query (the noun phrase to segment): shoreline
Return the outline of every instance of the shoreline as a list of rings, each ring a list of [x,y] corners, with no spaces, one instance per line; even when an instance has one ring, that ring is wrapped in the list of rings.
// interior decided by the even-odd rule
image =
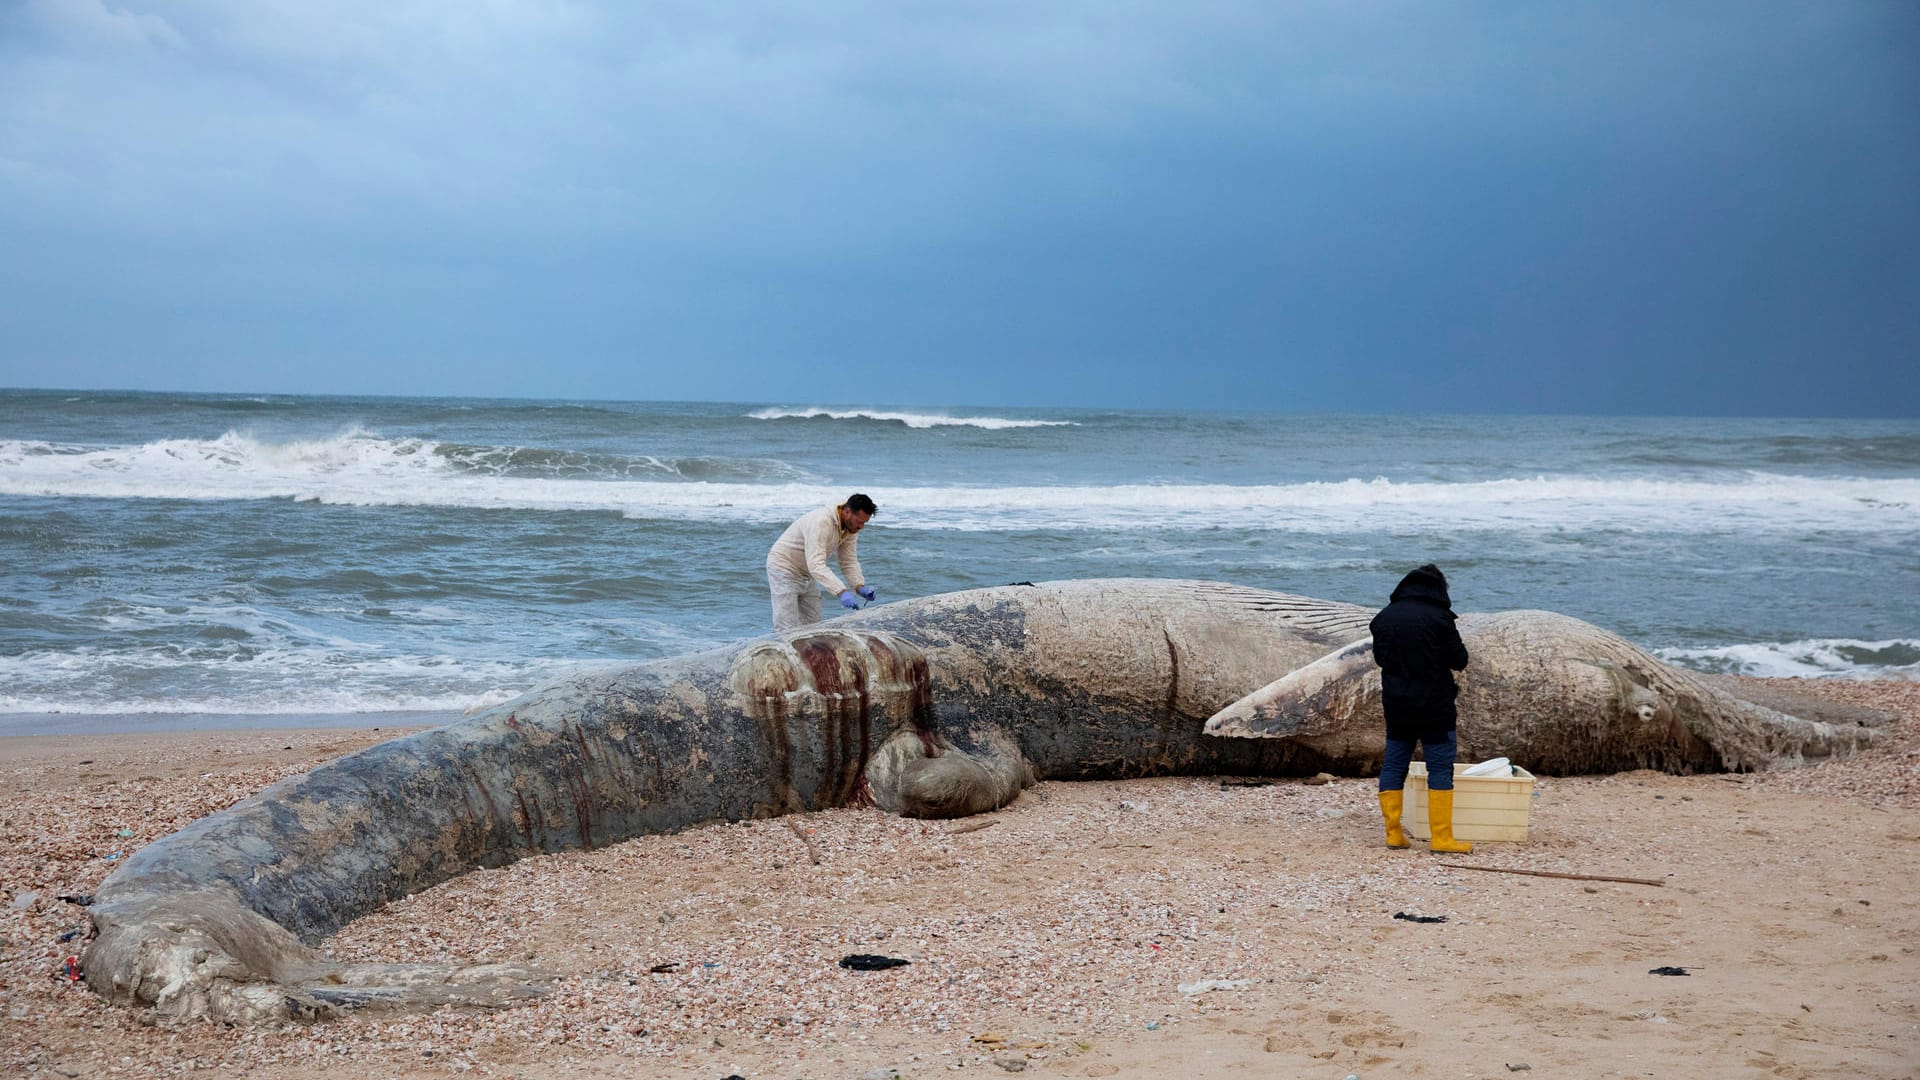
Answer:
[[[52,978],[85,914],[57,897],[91,892],[122,854],[313,765],[410,730],[397,727],[179,731],[0,738],[0,1072],[35,1077],[198,1072],[293,1080],[348,1068],[370,1077],[861,1077],[892,1067],[902,1076],[1150,1077],[1170,1074],[1504,1076],[1503,1062],[1558,1076],[1910,1077],[1920,1070],[1920,901],[1910,885],[1920,846],[1920,683],[1781,680],[1775,690],[1896,715],[1875,747],[1853,758],[1764,774],[1545,776],[1537,784],[1528,843],[1479,845],[1473,865],[1658,879],[1660,887],[1451,870],[1452,858],[1383,849],[1370,779],[1223,786],[1217,777],[1042,783],[973,832],[854,808],[698,828],[468,873],[360,919],[321,945],[340,960],[523,962],[562,974],[549,999],[497,1013],[368,1014],[263,1032],[174,1023]],[[859,951],[899,956],[910,964],[890,972],[849,973],[836,960]],[[1439,926],[1393,920],[1400,911],[1449,917]],[[1666,965],[1687,967],[1690,979],[1650,975]],[[1239,984],[1182,992],[1205,979]]]
[[[166,733],[183,734],[207,731],[273,731],[284,730],[417,728],[439,726],[461,719],[466,713],[455,710],[397,710],[356,713],[321,712],[317,713],[26,713],[0,714],[0,739],[15,737],[84,737]]]

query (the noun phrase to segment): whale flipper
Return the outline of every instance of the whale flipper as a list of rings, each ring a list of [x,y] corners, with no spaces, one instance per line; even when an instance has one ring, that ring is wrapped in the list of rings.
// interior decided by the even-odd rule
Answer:
[[[1349,644],[1266,685],[1214,714],[1204,725],[1205,735],[1245,738],[1278,738],[1326,735],[1355,720],[1381,716],[1381,681],[1373,657],[1373,639],[1368,637]]]

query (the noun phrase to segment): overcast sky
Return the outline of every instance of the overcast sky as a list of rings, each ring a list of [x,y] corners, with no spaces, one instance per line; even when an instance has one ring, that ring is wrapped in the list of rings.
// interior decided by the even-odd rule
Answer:
[[[1011,404],[1302,410],[1920,416],[1920,3],[1891,2],[1557,3],[996,2],[574,3],[557,0],[173,0],[0,0],[0,386],[767,401],[795,404]]]

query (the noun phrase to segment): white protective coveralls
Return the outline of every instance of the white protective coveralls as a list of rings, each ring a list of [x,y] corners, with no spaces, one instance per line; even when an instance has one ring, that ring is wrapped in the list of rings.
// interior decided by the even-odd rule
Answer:
[[[782,632],[821,621],[820,587],[836,595],[866,584],[857,557],[857,533],[846,531],[840,525],[839,506],[829,506],[806,513],[789,525],[770,549],[766,562],[775,632]],[[847,581],[843,582],[827,565],[828,553],[835,553]]]

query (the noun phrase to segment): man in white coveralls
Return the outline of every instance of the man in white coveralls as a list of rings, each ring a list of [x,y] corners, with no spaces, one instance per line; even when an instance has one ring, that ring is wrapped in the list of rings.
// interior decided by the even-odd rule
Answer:
[[[820,621],[822,609],[819,587],[837,594],[843,607],[857,609],[856,596],[871,602],[876,593],[865,581],[857,556],[857,535],[878,508],[866,494],[855,493],[839,506],[824,507],[804,514],[787,527],[768,552],[766,567],[771,596],[774,630],[779,633]],[[845,583],[828,568],[828,553],[836,553]]]

